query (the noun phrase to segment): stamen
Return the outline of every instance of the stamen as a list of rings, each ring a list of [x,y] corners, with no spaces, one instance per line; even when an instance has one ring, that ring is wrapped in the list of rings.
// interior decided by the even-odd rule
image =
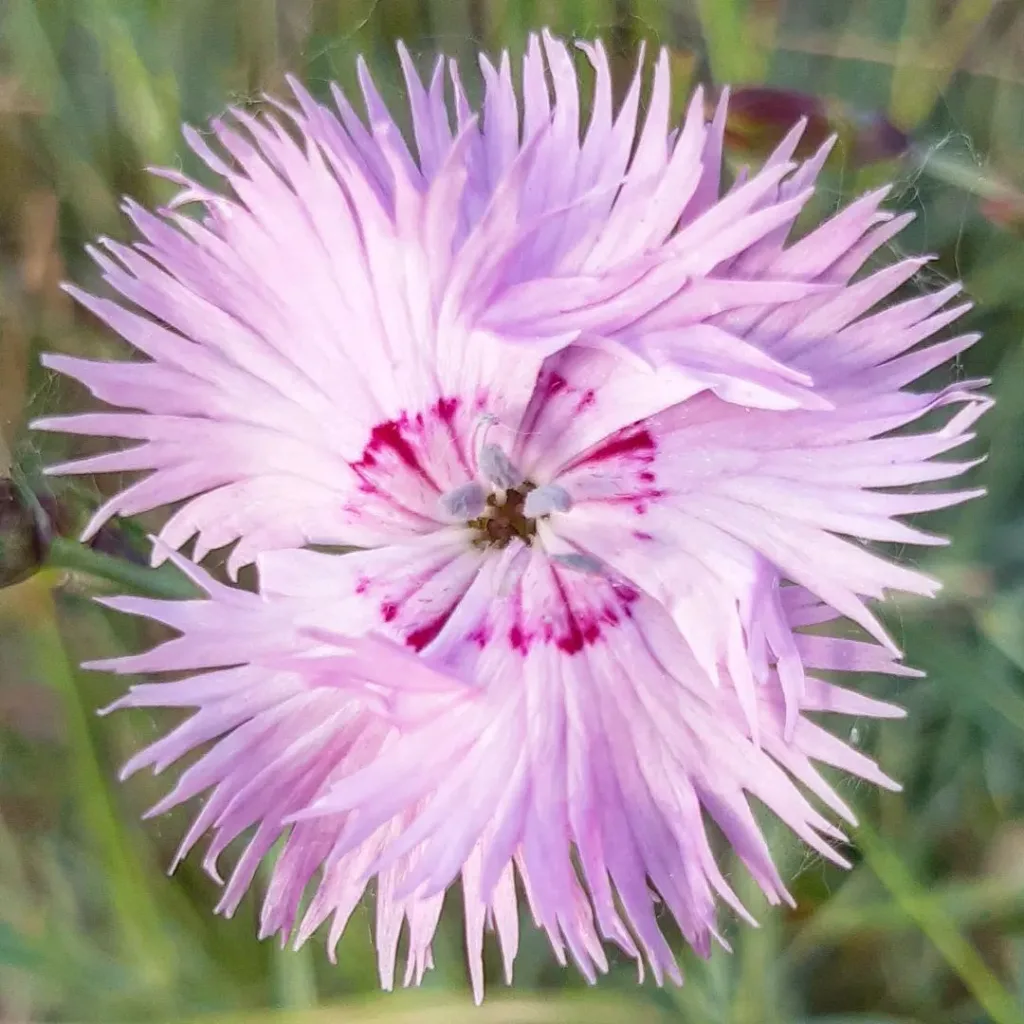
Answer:
[[[484,512],[487,494],[483,486],[475,481],[471,481],[441,495],[439,503],[443,512],[448,516],[460,521],[467,521],[478,517]]]
[[[603,563],[593,556],[579,552],[563,552],[550,555],[551,560],[569,569],[589,575],[607,576],[607,572]]]
[[[487,442],[488,435],[493,427],[498,426],[500,422],[496,416],[489,412],[485,412],[480,415],[475,422],[472,431],[470,439],[470,450],[474,452],[479,452],[480,448]]]
[[[557,485],[549,484],[534,489],[526,495],[523,512],[528,518],[535,518],[548,515],[556,512],[563,513],[570,511],[573,504],[571,497],[565,489]]]
[[[500,421],[491,413],[485,412],[478,417],[473,427],[470,439],[469,450],[473,453],[478,467],[480,466],[480,458],[482,450],[488,443],[488,438],[494,428],[500,426]]]
[[[478,457],[478,466],[481,473],[488,481],[501,490],[513,489],[523,483],[524,477],[511,461],[506,453],[497,444],[483,444],[480,449]]]

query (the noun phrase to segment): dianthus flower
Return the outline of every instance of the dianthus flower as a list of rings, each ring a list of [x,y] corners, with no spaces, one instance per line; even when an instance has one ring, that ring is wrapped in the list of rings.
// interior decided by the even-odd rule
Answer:
[[[423,976],[446,889],[461,876],[471,979],[480,999],[484,925],[496,929],[509,975],[517,948],[520,892],[562,963],[570,956],[589,980],[607,968],[605,941],[676,981],[680,973],[660,923],[668,914],[699,953],[709,952],[719,899],[747,916],[713,855],[706,825],[713,820],[771,902],[790,899],[748,802],[755,796],[822,857],[844,864],[828,813],[854,818],[816,763],[892,787],[874,763],[817,723],[815,712],[894,717],[900,710],[837,685],[822,673],[865,671],[911,675],[867,603],[891,590],[930,596],[938,584],[860,542],[940,543],[898,517],[954,504],[976,492],[905,489],[954,477],[971,464],[935,458],[963,444],[986,403],[974,381],[914,393],[904,387],[970,346],[972,334],[920,346],[961,313],[955,286],[876,309],[923,266],[918,258],[859,273],[908,220],[881,212],[884,190],[868,194],[794,242],[789,238],[828,152],[797,164],[798,125],[757,172],[721,190],[724,101],[708,123],[697,93],[678,132],[670,131],[668,56],[660,55],[645,116],[639,118],[640,70],[616,112],[604,49],[580,44],[596,75],[590,116],[581,134],[575,60],[549,35],[528,44],[518,96],[506,54],[496,67],[482,57],[483,110],[471,110],[454,64],[439,62],[427,87],[401,50],[416,149],[411,150],[361,65],[367,122],[335,91],[332,111],[293,83],[298,107],[260,118],[239,110],[188,142],[226,189],[218,191],[169,171],[183,191],[160,216],[127,204],[143,240],[93,254],[121,302],[72,290],[80,302],[150,359],[107,363],[49,355],[47,362],[121,409],[46,420],[39,427],[143,442],[56,468],[56,472],[143,471],[92,522],[181,502],[162,530],[158,560],[195,537],[194,558],[234,542],[229,569],[257,561],[259,594],[220,583],[173,553],[206,593],[197,601],[112,600],[113,607],[167,623],[182,635],[147,653],[100,664],[117,672],[187,673],[174,681],[135,685],[116,707],[196,707],[196,713],[126,766],[162,768],[205,747],[153,814],[208,793],[178,856],[210,832],[209,871],[232,840],[247,835],[218,909],[233,913],[270,848],[282,841],[263,903],[261,932],[304,941],[329,918],[331,947],[374,878],[381,982],[390,988],[402,925],[408,925],[407,983]],[[349,546],[348,554],[303,550],[305,544]],[[929,413],[925,432],[900,430]]]

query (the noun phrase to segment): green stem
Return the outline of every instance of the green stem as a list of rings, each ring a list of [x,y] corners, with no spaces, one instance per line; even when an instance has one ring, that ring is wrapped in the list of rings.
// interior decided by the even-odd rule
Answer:
[[[307,943],[299,949],[293,949],[290,944],[283,947],[275,940],[271,948],[271,984],[275,1006],[283,1010],[292,1011],[308,1010],[317,1006],[318,1000],[317,984],[311,946]],[[283,841],[279,841],[271,859],[265,860],[259,869],[264,886],[269,884],[272,874],[272,862],[279,856],[284,845]]]
[[[51,546],[47,562],[50,567],[80,572],[147,596],[172,599],[187,599],[199,596],[199,589],[172,564],[167,563],[157,568],[150,568],[107,555],[65,538],[56,538]]]

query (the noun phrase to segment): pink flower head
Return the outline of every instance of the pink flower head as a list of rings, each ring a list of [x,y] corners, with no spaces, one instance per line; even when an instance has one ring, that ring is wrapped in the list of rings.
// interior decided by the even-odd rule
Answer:
[[[911,675],[867,603],[891,590],[930,596],[938,584],[859,542],[941,543],[899,517],[957,503],[978,492],[919,488],[957,475],[971,464],[936,458],[963,444],[986,403],[975,381],[916,392],[904,387],[973,344],[972,334],[921,346],[960,314],[955,286],[878,308],[924,264],[912,258],[868,274],[861,269],[908,221],[880,211],[885,190],[868,194],[798,241],[789,238],[829,149],[797,163],[798,124],[758,172],[720,189],[725,101],[708,124],[698,93],[678,131],[670,130],[668,59],[663,52],[639,129],[639,72],[617,112],[602,46],[580,46],[597,75],[591,115],[581,134],[576,69],[566,46],[547,35],[529,43],[518,97],[508,61],[480,60],[486,89],[481,112],[469,108],[455,65],[439,62],[426,88],[402,52],[416,145],[408,147],[361,65],[367,123],[336,90],[331,111],[293,83],[298,108],[260,119],[239,111],[188,142],[226,187],[219,193],[172,173],[184,191],[161,216],[126,206],[144,239],[131,247],[107,241],[95,259],[124,302],[73,293],[149,359],[115,364],[52,356],[46,361],[121,410],[47,420],[40,427],[143,442],[54,469],[58,472],[144,471],[92,521],[181,502],[163,529],[157,559],[196,536],[195,557],[235,541],[230,568],[258,561],[259,595],[219,584],[174,554],[207,592],[197,601],[114,600],[114,607],[173,625],[182,635],[148,653],[103,664],[119,672],[201,672],[132,688],[117,707],[194,706],[197,713],[126,766],[163,768],[202,745],[211,744],[153,813],[208,793],[179,855],[211,832],[207,868],[238,835],[249,836],[218,909],[233,912],[270,847],[285,836],[263,904],[261,932],[303,942],[329,918],[332,949],[369,881],[375,878],[381,980],[391,986],[400,931],[408,927],[407,983],[423,976],[446,887],[461,876],[473,991],[481,997],[484,925],[496,929],[509,975],[517,948],[519,892],[563,963],[569,955],[589,980],[607,968],[605,941],[676,981],[680,973],[660,925],[662,906],[696,950],[708,953],[719,899],[748,917],[712,855],[705,824],[714,820],[771,902],[790,899],[748,804],[754,795],[822,856],[843,864],[827,812],[854,820],[816,763],[892,787],[873,762],[822,728],[809,712],[895,717],[899,710],[824,680],[822,672],[867,671]],[[306,543],[358,546],[347,555],[298,550]],[[901,430],[929,413],[924,432]]]

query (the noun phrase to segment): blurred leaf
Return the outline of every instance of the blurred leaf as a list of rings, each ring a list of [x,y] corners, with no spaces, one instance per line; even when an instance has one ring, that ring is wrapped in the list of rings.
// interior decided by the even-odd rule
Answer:
[[[830,1014],[819,1016],[798,1018],[793,1024],[924,1024],[918,1018],[902,1016],[881,1016],[870,1014]]]
[[[480,1007],[475,1006],[468,995],[459,998],[437,997],[423,991],[412,991],[405,993],[384,995],[362,1001],[324,1005],[316,1009],[297,1011],[285,1010],[191,1019],[187,1024],[338,1024],[341,1020],[348,1024],[493,1024],[620,1024],[636,1016],[636,1004],[630,1000],[596,993],[562,994],[551,993],[543,999],[488,996]],[[670,1021],[671,1017],[647,1007],[644,1022]]]
[[[857,831],[857,842],[867,864],[901,907],[931,941],[970,992],[996,1024],[1023,1024],[1024,1009],[1003,986],[975,949],[960,933],[955,923],[935,901],[929,899],[926,891],[921,888],[897,853],[867,825],[862,824]]]
[[[22,612],[31,626],[27,638],[40,674],[57,688],[63,699],[71,754],[71,772],[75,783],[76,809],[86,829],[95,852],[105,864],[110,901],[119,934],[121,948],[127,959],[134,962],[141,977],[159,979],[167,974],[169,952],[166,934],[161,926],[161,915],[137,857],[113,804],[92,737],[92,709],[82,707],[79,690],[58,629],[56,607],[47,588],[38,585]]]
[[[21,78],[43,109],[51,109],[57,100],[58,92],[61,87],[61,77],[56,58],[49,41],[48,35],[39,11],[33,0],[9,0],[2,22],[5,37],[15,43],[15,66],[21,74]]]
[[[918,927],[916,921],[898,903],[876,899],[843,901],[837,895],[820,908],[796,935],[787,952],[792,957],[811,953],[822,943],[835,942],[850,936],[869,937],[873,935],[905,931]],[[929,890],[922,898],[955,923],[958,928],[999,921],[1024,914],[1024,891],[1013,877],[992,877],[972,881],[953,883]]]
[[[43,964],[44,958],[37,948],[17,933],[11,925],[4,921],[0,920],[0,967],[34,968]]]
[[[981,214],[993,224],[1024,237],[1024,193],[1018,192],[997,197],[993,196],[984,198],[980,205]]]
[[[998,0],[955,0],[948,8],[941,26],[928,34],[930,38],[923,38],[922,26],[918,19],[905,26],[900,49],[902,58],[897,64],[892,75],[890,115],[897,125],[914,126],[922,120],[941,95],[960,66],[966,52],[973,42],[977,29],[992,12]],[[932,13],[934,4],[911,0],[906,7],[912,18],[916,12]]]
[[[161,165],[172,162],[174,145],[178,137],[179,117],[175,85],[172,78],[156,76],[146,67],[126,16],[125,5],[116,5],[110,0],[76,0],[83,8],[83,22],[88,25],[101,49],[104,68],[113,87],[118,111],[126,131],[135,142],[144,164]],[[156,18],[143,18],[147,34],[157,29]]]
[[[757,38],[754,23],[750,16],[748,0],[696,0],[713,81],[719,85],[725,85],[756,81],[764,76],[768,60],[768,53]]]

